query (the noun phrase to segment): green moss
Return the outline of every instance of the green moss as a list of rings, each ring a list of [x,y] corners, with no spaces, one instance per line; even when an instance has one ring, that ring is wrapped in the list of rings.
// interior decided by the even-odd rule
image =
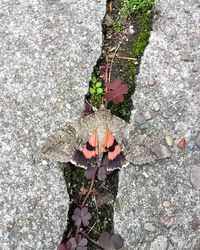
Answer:
[[[150,9],[151,11],[155,3],[155,0],[125,0],[121,1],[121,3],[122,8],[121,9],[121,15],[127,17],[133,14],[138,15],[138,14],[147,13]]]
[[[83,180],[84,176],[84,170],[80,168],[76,168],[72,173],[72,179],[75,181],[79,180],[79,181]]]
[[[125,101],[121,104],[116,105],[112,105],[111,109],[114,114],[122,118],[127,121],[129,120],[131,109],[132,111],[132,102],[131,97],[134,92],[135,86],[134,79],[139,69],[139,63],[140,59],[144,52],[146,46],[147,46],[150,33],[152,16],[152,9],[154,5],[155,0],[122,0],[121,3],[122,8],[121,11],[121,16],[129,16],[135,20],[136,24],[136,33],[133,38],[132,56],[138,59],[136,63],[132,63],[128,62],[124,63],[118,67],[118,78],[123,79],[125,83],[128,83],[129,87],[129,91],[127,95],[125,95]],[[122,77],[120,72],[122,72]]]
[[[149,35],[150,37],[149,27],[151,22],[152,14],[150,11],[147,11],[147,13],[143,13],[136,16],[136,20],[138,25],[138,29],[139,31],[136,35],[136,37],[133,46],[133,56],[135,57],[139,57],[143,55],[144,50],[148,43]]]
[[[122,22],[120,18],[117,18],[117,19],[113,21],[114,30],[116,33],[120,33],[122,29]]]
[[[138,36],[137,41],[134,43],[133,54],[134,57],[138,57],[143,55],[144,50],[148,43],[149,33],[150,32],[145,31],[143,32],[141,32]]]

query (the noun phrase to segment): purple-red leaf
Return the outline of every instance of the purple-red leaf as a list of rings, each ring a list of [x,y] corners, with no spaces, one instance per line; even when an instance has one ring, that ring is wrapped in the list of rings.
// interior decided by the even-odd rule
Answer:
[[[90,115],[93,111],[92,110],[92,106],[88,103],[86,101],[84,109],[82,112],[82,115],[85,116]]]
[[[100,77],[105,81],[106,81],[109,73],[109,68],[107,63],[103,63],[100,67]]]
[[[86,207],[82,207],[84,208],[76,208],[74,211],[74,215],[73,213],[72,220],[73,220],[75,225],[78,226],[80,226],[82,223],[84,226],[88,226],[89,224],[89,220],[91,219],[91,215],[88,211],[88,208]]]
[[[105,167],[99,167],[97,176],[100,181],[102,181],[106,179],[107,175],[107,171]]]
[[[122,235],[116,234],[114,234],[111,238],[111,240],[116,250],[121,249],[124,245],[124,239],[120,236]]]
[[[85,171],[85,177],[88,179],[92,179],[96,173],[97,167],[88,167]]]
[[[109,250],[107,249],[112,250],[117,250],[121,249],[124,245],[124,241],[122,237],[118,234],[115,234],[111,236],[108,232],[105,232],[101,234],[98,241],[99,246],[100,246],[104,249]]]
[[[128,85],[126,84],[122,84],[121,80],[119,80],[117,79],[110,83],[105,83],[105,87],[107,88],[107,92],[104,94],[104,98],[109,102],[111,101],[115,104],[122,103],[124,100],[124,94],[127,94],[128,92]]]
[[[75,249],[77,245],[75,245],[75,248],[71,241],[71,239],[75,239],[73,238],[70,239],[70,240],[64,243],[64,242],[59,245],[57,249],[58,250],[74,250]]]

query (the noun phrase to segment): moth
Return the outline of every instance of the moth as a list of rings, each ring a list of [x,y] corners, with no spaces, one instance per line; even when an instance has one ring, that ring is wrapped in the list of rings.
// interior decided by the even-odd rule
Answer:
[[[149,163],[153,163],[158,159],[166,158],[166,149],[161,145],[153,141],[149,136],[145,134],[138,128],[132,124],[126,122],[120,118],[112,115],[110,111],[103,107],[97,111],[90,115],[82,117],[78,120],[72,123],[68,123],[61,129],[47,137],[41,147],[42,153],[48,158],[54,161],[63,162],[70,162],[78,166],[86,169],[90,167],[103,166],[108,171],[112,171],[115,169],[120,169],[130,163],[137,165],[141,165]]]

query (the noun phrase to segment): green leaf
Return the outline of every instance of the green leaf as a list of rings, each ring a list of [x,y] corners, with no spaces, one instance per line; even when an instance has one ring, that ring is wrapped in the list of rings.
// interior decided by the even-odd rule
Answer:
[[[93,94],[91,95],[95,94],[96,90],[94,88],[90,88],[90,94]]]
[[[103,89],[101,88],[97,88],[97,94],[102,94],[103,93]]]
[[[95,76],[94,77],[93,75],[91,80],[93,84],[95,84],[97,80]]]
[[[96,88],[100,88],[102,85],[102,83],[100,82],[96,82]]]

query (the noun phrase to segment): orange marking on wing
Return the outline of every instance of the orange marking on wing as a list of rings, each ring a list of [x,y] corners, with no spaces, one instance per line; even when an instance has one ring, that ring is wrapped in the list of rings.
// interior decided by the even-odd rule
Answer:
[[[121,147],[118,145],[116,145],[114,151],[112,152],[108,152],[108,159],[110,160],[114,160],[121,152]]]
[[[109,129],[107,129],[106,134],[104,138],[102,146],[102,151],[101,149],[102,153],[107,151],[106,148],[108,148],[113,145],[114,141],[114,137]]]
[[[91,146],[96,147],[98,147],[98,139],[97,132],[95,131],[90,138],[88,142],[89,142]]]
[[[96,157],[98,154],[98,138],[96,130],[92,135],[87,142],[85,146],[84,146],[82,151],[84,155],[87,159],[91,159],[92,157]]]

